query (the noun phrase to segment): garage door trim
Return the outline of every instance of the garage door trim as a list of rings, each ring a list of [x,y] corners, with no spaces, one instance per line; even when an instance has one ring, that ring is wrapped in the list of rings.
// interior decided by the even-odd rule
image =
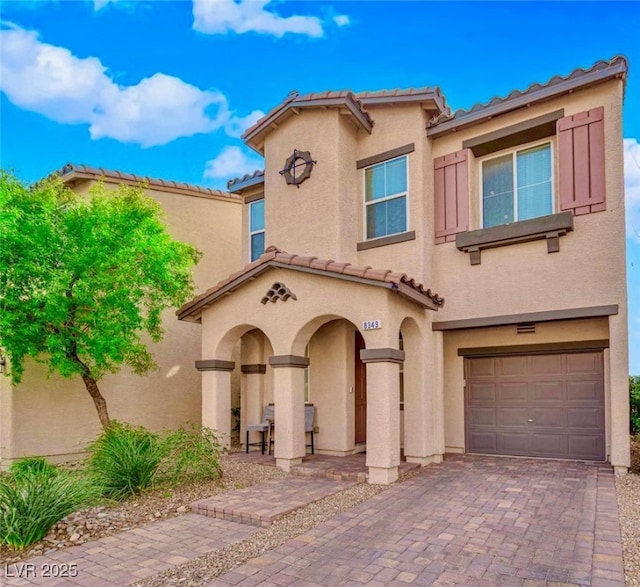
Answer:
[[[463,348],[458,348],[458,356],[467,357],[505,356],[525,354],[545,354],[587,351],[600,351],[609,347],[609,339],[603,339],[601,340],[595,340],[568,342],[502,346],[485,347]]]

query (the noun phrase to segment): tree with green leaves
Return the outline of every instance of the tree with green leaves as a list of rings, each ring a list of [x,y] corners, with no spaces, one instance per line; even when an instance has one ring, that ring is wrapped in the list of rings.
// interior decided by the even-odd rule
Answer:
[[[106,402],[98,386],[99,379],[127,364],[139,376],[155,368],[154,359],[142,339],[148,334],[154,343],[162,340],[162,310],[182,305],[194,292],[192,269],[202,255],[192,246],[172,239],[167,230],[160,205],[144,193],[144,187],[121,185],[114,191],[100,182],[92,187],[88,198],[77,195],[58,178],[51,178],[29,187],[10,174],[0,171],[0,344],[9,360],[9,375],[15,385],[20,382],[26,358],[46,363],[50,374],[55,372],[65,377],[80,376],[95,405],[102,427],[108,427],[110,423]]]
[[[629,379],[630,405],[630,430],[631,434],[640,434],[640,376],[630,376]]]

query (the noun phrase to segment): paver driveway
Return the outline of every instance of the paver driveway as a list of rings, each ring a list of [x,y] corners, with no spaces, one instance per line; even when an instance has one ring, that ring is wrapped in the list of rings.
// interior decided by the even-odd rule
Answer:
[[[209,585],[325,585],[333,587],[340,585],[469,585],[477,587],[507,585],[534,587],[546,585],[624,586],[624,579],[619,527],[612,468],[605,465],[543,460],[482,457],[464,455],[446,459],[442,465],[428,467],[419,475],[380,494],[368,501],[220,577]]]

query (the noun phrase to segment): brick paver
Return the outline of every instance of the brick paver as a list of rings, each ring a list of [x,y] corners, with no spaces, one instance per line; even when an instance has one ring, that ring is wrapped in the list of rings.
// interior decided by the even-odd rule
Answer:
[[[441,465],[427,467],[421,474],[320,525],[308,532],[218,578],[210,586],[245,585],[317,585],[419,585],[492,587],[499,586],[542,587],[550,585],[602,587],[624,587],[621,544],[612,468],[606,465],[544,460],[463,456],[450,457]]]
[[[190,514],[153,523],[145,527],[138,528],[31,559],[23,563],[9,564],[0,571],[0,583],[9,586],[43,585],[52,586],[121,587],[235,542],[241,541],[258,531],[256,527]]]
[[[289,477],[285,479],[277,479],[254,485],[248,488],[234,491],[197,501],[192,506],[192,511],[207,516],[265,528],[286,514],[308,504],[353,486],[354,482],[333,481],[320,478]]]

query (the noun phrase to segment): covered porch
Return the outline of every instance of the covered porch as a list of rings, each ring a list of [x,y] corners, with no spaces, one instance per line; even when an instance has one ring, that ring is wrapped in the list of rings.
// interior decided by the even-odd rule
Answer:
[[[344,457],[343,468],[361,472],[364,464],[369,483],[394,483],[400,472],[402,448],[408,463],[424,464],[441,461],[444,450],[442,399],[438,393],[438,357],[442,357],[441,338],[430,330],[430,316],[444,301],[404,275],[294,255],[271,248],[260,259],[182,307],[178,317],[203,324],[203,359],[195,363],[202,376],[202,423],[229,439],[231,430],[231,377],[240,377],[241,403],[241,439],[245,438],[246,426],[262,422],[265,406],[273,405],[275,464],[287,471],[313,463],[313,468],[331,470],[335,463],[329,457]],[[305,456],[310,434],[305,431],[305,405],[314,404],[315,456]],[[260,442],[258,432],[251,433],[249,442]],[[258,458],[260,450],[243,458]]]

